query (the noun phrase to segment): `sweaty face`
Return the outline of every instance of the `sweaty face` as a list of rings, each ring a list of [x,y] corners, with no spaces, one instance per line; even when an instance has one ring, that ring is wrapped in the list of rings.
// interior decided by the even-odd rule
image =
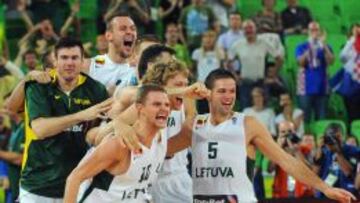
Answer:
[[[172,78],[168,79],[167,84],[166,82],[166,87],[171,88],[178,87],[178,88],[182,87],[186,87],[188,85],[188,81],[187,77],[183,74],[181,73],[179,73]],[[174,110],[181,110],[181,109],[183,102],[183,97],[179,96],[169,96],[171,109]]]
[[[170,112],[170,104],[169,99],[166,93],[160,92],[150,92],[147,96],[144,104],[140,111],[140,114],[144,116],[147,119],[145,120],[156,127],[161,128],[165,128],[167,124],[167,120]]]
[[[107,30],[106,36],[108,41],[113,44],[116,49],[122,57],[127,58],[132,54],[135,43],[137,38],[137,34],[136,27],[133,21],[128,17],[116,17],[111,22],[112,26],[108,32]]]
[[[59,77],[63,78],[65,81],[70,82],[77,78],[78,77],[80,73],[83,60],[81,53],[81,51],[79,47],[74,47],[70,48],[63,48],[59,49],[55,60],[55,66]]]
[[[236,96],[236,82],[232,79],[228,78],[230,79],[219,79],[215,81],[214,86],[211,92],[209,100],[209,104],[211,108],[211,111],[218,113],[222,115],[227,115],[231,113],[235,102]]]

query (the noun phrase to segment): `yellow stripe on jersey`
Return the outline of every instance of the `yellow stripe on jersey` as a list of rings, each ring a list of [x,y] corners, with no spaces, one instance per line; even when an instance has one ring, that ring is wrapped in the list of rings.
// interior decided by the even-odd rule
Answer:
[[[25,100],[25,123],[24,121],[25,127],[25,141],[24,150],[22,166],[22,170],[23,170],[26,164],[28,156],[28,150],[30,145],[33,140],[37,140],[38,138],[38,137],[32,129],[31,130],[30,124],[28,112],[26,102]]]

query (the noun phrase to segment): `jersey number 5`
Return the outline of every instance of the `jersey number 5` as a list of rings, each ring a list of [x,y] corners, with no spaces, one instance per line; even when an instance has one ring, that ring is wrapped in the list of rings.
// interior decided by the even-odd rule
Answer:
[[[211,159],[216,159],[217,155],[217,152],[218,148],[217,150],[218,143],[216,142],[209,142],[208,145],[208,158]]]

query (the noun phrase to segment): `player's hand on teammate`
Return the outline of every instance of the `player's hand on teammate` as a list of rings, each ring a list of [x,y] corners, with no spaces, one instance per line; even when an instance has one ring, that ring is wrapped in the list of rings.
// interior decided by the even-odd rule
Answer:
[[[185,89],[184,96],[189,98],[196,99],[204,99],[208,97],[210,93],[210,92],[202,82],[197,82],[189,86]]]
[[[113,123],[115,136],[119,137],[123,146],[128,148],[132,151],[136,151],[141,149],[140,142],[134,129],[130,126],[124,123],[117,121],[114,125]]]
[[[89,121],[93,120],[97,118],[107,118],[107,112],[111,109],[113,101],[113,98],[109,98],[109,99],[90,107],[84,110],[77,113],[79,120],[85,121]]]
[[[324,193],[327,197],[331,199],[336,200],[342,203],[349,203],[353,200],[356,200],[355,196],[349,192],[343,189],[330,187],[324,191]]]
[[[51,80],[51,75],[50,77],[49,73],[43,71],[33,70],[34,71],[30,71],[27,76],[28,78],[28,80],[33,80],[39,83],[44,84],[49,83]]]

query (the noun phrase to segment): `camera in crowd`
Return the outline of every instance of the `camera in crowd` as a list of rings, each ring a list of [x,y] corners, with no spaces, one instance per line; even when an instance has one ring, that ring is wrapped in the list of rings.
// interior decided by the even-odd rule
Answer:
[[[337,138],[337,134],[343,130],[340,128],[342,127],[337,124],[331,124],[327,129],[324,136],[324,144],[329,145],[334,145],[338,143],[339,142]]]
[[[289,131],[286,136],[288,140],[291,140],[289,141],[293,144],[298,144],[301,140],[301,139],[296,133]]]

